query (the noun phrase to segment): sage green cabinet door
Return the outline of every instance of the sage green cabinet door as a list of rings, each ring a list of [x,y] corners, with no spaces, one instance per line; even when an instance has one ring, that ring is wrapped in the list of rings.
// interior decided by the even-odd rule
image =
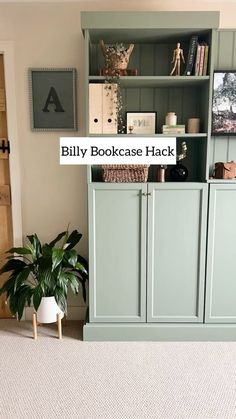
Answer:
[[[148,307],[146,319],[150,322],[203,322],[204,283],[205,275],[206,222],[207,216],[207,197],[208,185],[197,183],[170,183],[158,184],[148,185],[148,190],[151,194],[148,202],[148,246],[147,285],[148,289],[147,302]]]
[[[90,309],[90,322],[146,322],[146,228],[147,206],[147,196],[141,195],[147,191],[147,184],[114,184],[94,183],[89,185],[89,253],[90,275],[89,285],[90,295],[89,301]]]
[[[206,307],[206,312],[205,321],[208,323],[236,323],[236,184],[215,184],[210,186],[210,199],[209,212],[208,235],[207,270]]]

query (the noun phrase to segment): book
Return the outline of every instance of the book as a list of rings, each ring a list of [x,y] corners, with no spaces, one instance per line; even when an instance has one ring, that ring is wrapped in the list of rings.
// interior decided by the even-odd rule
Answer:
[[[208,59],[209,51],[209,45],[206,44],[205,47],[204,61],[203,66],[203,76],[206,76],[207,74]]]
[[[203,75],[203,69],[204,59],[205,49],[205,45],[202,44],[201,46],[200,55],[199,67],[199,71],[198,75],[201,76]]]
[[[201,46],[198,42],[197,49],[195,63],[195,76],[198,76],[199,74],[200,57],[201,50]]]
[[[191,37],[189,47],[188,56],[184,75],[190,76],[192,73],[195,60],[196,53],[198,42],[198,35],[197,37],[196,35]]]
[[[185,125],[163,125],[162,128],[162,133],[165,134],[184,134],[185,132]]]

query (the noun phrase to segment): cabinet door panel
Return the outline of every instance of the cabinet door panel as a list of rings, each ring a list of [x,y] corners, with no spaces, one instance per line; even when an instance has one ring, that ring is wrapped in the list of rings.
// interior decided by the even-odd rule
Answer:
[[[89,213],[90,239],[89,259],[90,265],[90,322],[138,322],[146,320],[146,226],[147,198],[141,194],[147,190],[147,184],[103,184],[89,184],[90,215]]]
[[[147,319],[152,322],[203,322],[203,296],[204,290],[205,260],[207,185],[192,184],[157,184],[149,185],[150,198],[148,206],[148,301]]]
[[[209,225],[208,230],[207,275],[206,304],[206,323],[236,323],[236,226],[235,222],[236,206],[236,185],[221,185],[210,185]]]

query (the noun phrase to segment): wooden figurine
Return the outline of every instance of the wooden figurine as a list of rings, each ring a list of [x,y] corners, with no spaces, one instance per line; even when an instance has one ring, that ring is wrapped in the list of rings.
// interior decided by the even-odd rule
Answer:
[[[185,61],[183,53],[183,49],[180,48],[180,44],[178,41],[176,49],[173,52],[173,58],[171,63],[174,63],[174,65],[172,70],[170,74],[171,75],[173,75],[175,71],[175,74],[175,75],[180,76],[181,58],[184,64],[185,62]]]

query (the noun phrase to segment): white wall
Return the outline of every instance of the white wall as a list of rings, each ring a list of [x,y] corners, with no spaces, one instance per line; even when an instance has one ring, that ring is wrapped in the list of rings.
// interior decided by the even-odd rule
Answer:
[[[102,1],[94,1],[55,3],[0,3],[0,40],[13,40],[15,45],[15,63],[18,124],[18,132],[20,144],[20,156],[22,187],[22,199],[23,235],[36,232],[44,240],[48,240],[64,229],[70,222],[70,228],[78,228],[83,235],[80,247],[81,255],[87,256],[87,215],[86,168],[78,166],[59,166],[59,139],[60,133],[39,133],[31,132],[30,127],[28,83],[28,67],[75,67],[78,72],[78,115],[79,131],[72,134],[76,136],[84,135],[84,124],[82,118],[83,94],[83,39],[80,29],[80,11],[91,10],[221,10],[221,27],[235,27],[236,6],[235,2],[201,1],[197,2],[187,1],[142,1],[134,0],[125,1],[119,0],[114,2]],[[76,306],[81,304],[74,296],[70,304]],[[72,135],[63,131],[62,135]]]

